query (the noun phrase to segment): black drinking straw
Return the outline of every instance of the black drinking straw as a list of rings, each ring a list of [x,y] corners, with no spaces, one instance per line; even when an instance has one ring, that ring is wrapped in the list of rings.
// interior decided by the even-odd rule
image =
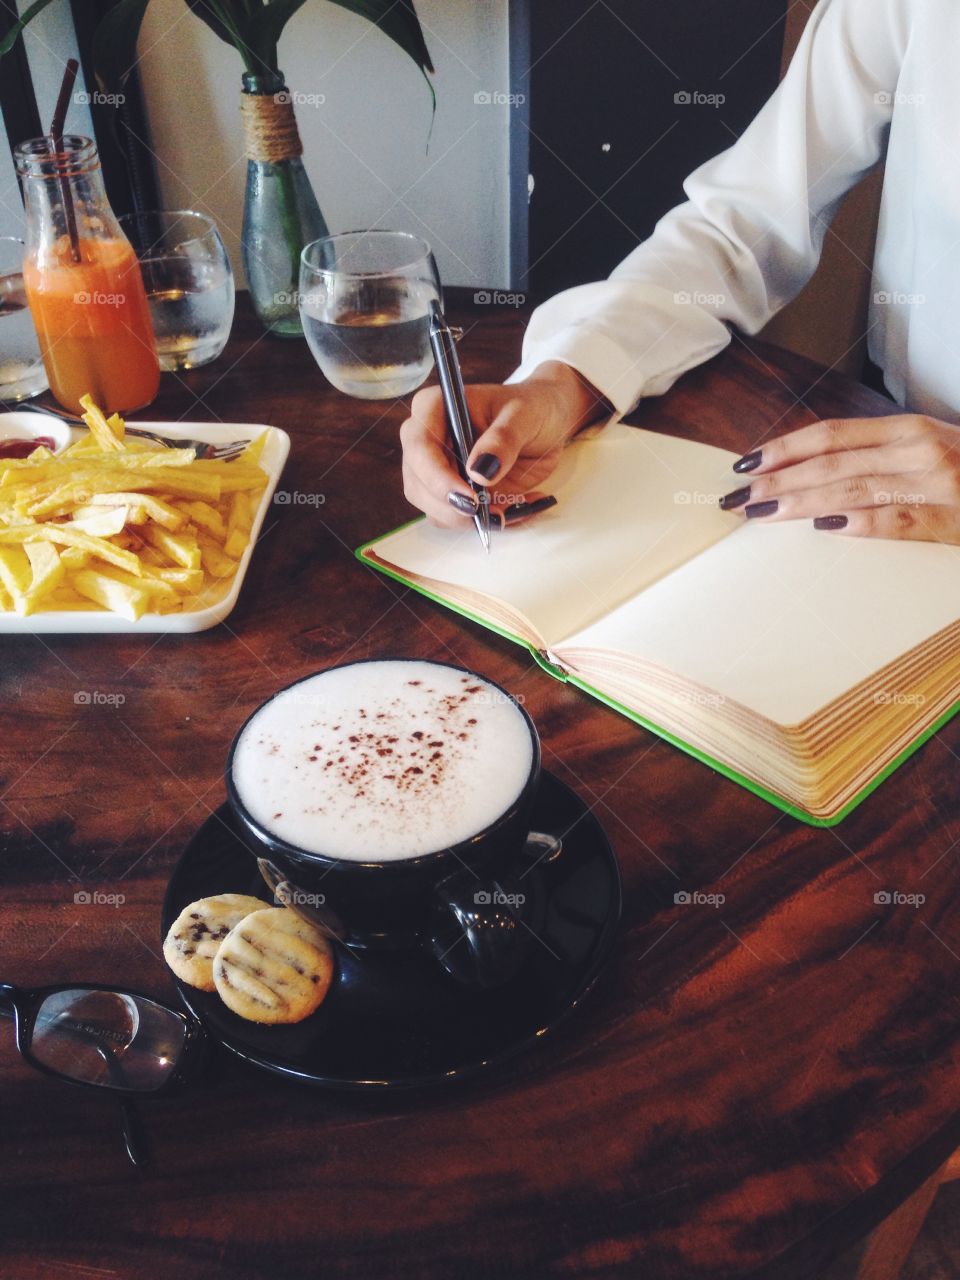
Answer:
[[[71,95],[80,63],[71,57],[67,62],[50,129],[50,135],[54,153],[58,153],[62,147],[63,129]],[[67,177],[61,176],[59,180],[73,260],[79,264],[81,257],[75,211]]]

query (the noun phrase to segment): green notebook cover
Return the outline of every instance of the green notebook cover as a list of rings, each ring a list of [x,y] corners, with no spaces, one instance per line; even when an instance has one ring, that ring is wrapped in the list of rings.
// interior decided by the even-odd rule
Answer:
[[[364,544],[354,554],[363,564],[399,582],[431,600],[526,649],[545,672],[559,681],[570,684],[636,723],[792,817],[814,827],[829,828],[839,824],[903,763],[960,711],[960,700],[954,703],[932,724],[923,731],[833,817],[824,819],[813,815],[620,703],[611,697],[549,661],[545,654],[519,636],[429,590],[405,576],[402,572],[371,560],[365,554],[387,538],[423,518],[418,517]]]

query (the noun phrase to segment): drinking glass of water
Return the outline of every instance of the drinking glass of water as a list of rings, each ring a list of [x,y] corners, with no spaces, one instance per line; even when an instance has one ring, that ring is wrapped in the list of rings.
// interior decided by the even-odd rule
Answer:
[[[343,393],[363,399],[388,399],[406,395],[424,382],[433,364],[429,338],[429,302],[440,297],[439,277],[430,247],[424,240],[406,232],[371,230],[344,233],[319,239],[306,246],[301,254],[300,311],[304,332],[313,355],[328,380]]]
[[[35,330],[25,293],[22,271],[24,252],[24,243],[16,237],[1,237],[0,242],[0,402],[18,402],[32,397],[46,389],[48,384]]]
[[[221,353],[229,336],[234,312],[235,286],[230,262],[215,224],[207,216],[191,211],[148,211],[121,216],[121,226],[137,253],[146,291],[162,371],[194,368],[209,363]]]

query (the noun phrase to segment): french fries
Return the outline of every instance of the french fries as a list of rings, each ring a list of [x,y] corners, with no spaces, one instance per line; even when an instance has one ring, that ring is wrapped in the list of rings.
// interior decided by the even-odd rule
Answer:
[[[159,448],[144,439],[126,437],[124,422],[116,413],[108,419],[87,395],[81,401],[90,433],[58,455],[40,447],[26,458],[0,460],[0,611],[23,615],[52,611],[109,610],[134,622],[148,612],[171,613],[202,605],[205,590],[215,587],[219,593],[235,572],[250,540],[253,518],[268,478],[259,462],[267,433],[252,441],[241,456],[229,462],[196,458],[193,450]]]

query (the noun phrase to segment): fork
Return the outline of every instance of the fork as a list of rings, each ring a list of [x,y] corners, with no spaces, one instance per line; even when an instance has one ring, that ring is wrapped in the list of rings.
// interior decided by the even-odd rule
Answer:
[[[167,437],[144,428],[126,425],[125,432],[133,436],[150,440],[165,447],[174,448],[194,448],[198,459],[213,459],[227,461],[237,458],[251,441],[246,439],[214,444],[209,441],[192,439]],[[88,430],[81,417],[64,410],[51,410],[40,405],[24,403],[16,407],[22,410],[26,410],[58,419],[72,426],[78,426]]]

